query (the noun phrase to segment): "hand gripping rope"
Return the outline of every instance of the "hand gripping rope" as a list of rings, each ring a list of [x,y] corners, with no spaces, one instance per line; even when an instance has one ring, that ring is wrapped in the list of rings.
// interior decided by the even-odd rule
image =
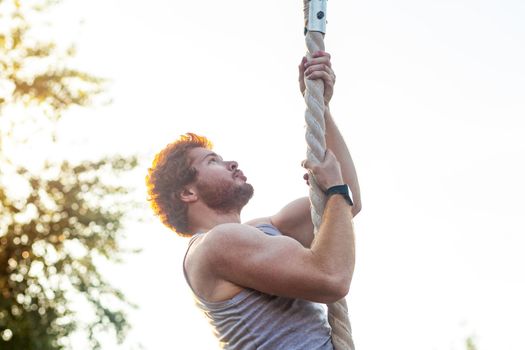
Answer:
[[[313,80],[305,79],[306,90],[304,96],[307,107],[305,114],[306,126],[307,160],[321,163],[324,158],[326,147],[324,114],[325,110],[324,99],[324,84],[321,79]],[[317,51],[325,51],[323,38],[326,31],[326,0],[304,0],[305,38],[307,49],[307,58],[311,59],[313,53]],[[355,350],[352,338],[350,321],[348,315],[348,309],[345,298],[328,305],[328,318],[332,331],[332,344],[336,350]],[[324,193],[312,177],[309,182],[310,187],[311,214],[314,227],[314,233],[317,234],[321,223],[322,214],[326,203],[326,198]]]

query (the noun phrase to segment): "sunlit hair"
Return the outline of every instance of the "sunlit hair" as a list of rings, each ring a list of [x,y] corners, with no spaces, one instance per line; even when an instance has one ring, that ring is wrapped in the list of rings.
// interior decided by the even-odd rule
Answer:
[[[174,142],[168,145],[156,155],[151,168],[149,168],[146,180],[150,204],[156,215],[160,216],[161,222],[181,236],[192,236],[188,231],[187,204],[180,200],[179,195],[184,189],[184,187],[194,181],[197,173],[196,169],[190,166],[190,160],[188,156],[189,151],[194,148],[201,147],[208,149],[212,149],[212,143],[205,137],[191,133],[187,133]]]

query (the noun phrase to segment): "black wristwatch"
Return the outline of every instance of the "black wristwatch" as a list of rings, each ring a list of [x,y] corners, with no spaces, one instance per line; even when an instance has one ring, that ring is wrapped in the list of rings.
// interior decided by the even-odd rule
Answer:
[[[335,194],[339,194],[343,196],[350,206],[353,206],[352,195],[348,185],[346,184],[342,184],[344,185],[339,185],[333,186],[327,189],[325,193],[327,197],[327,198],[332,195]]]

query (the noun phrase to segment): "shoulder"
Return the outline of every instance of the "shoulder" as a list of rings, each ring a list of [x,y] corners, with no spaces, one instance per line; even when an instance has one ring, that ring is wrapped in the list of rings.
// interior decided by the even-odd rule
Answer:
[[[206,265],[210,270],[215,271],[230,269],[238,270],[256,260],[262,259],[264,255],[272,251],[286,247],[286,243],[287,237],[267,234],[260,229],[250,225],[244,224],[234,224],[230,223],[217,226],[208,232],[202,240],[200,247],[202,259],[206,262]]]
[[[251,225],[246,224],[229,223],[225,224],[222,224],[215,227],[206,234],[201,245],[204,250],[211,250],[216,251],[221,248],[226,248],[241,244],[245,244],[264,235],[260,230]]]
[[[250,225],[229,223],[219,225],[207,232],[201,240],[196,253],[201,267],[210,274],[216,278],[220,278],[225,280],[229,280],[229,273],[237,270],[253,255],[263,250],[266,243],[265,234],[256,228]]]

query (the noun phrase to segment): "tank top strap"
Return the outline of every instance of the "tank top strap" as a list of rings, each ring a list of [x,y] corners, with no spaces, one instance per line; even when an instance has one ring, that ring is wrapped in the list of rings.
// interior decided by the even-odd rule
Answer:
[[[217,307],[227,305],[241,300],[251,293],[254,291],[252,289],[246,288],[232,298],[231,299],[219,302],[210,302],[204,299],[198,295],[192,286],[189,279],[187,272],[185,268],[185,263],[187,255],[191,247],[198,237],[206,233],[207,232],[200,232],[193,235],[188,243],[188,246],[184,256],[182,264],[184,276],[186,281],[192,292],[194,296],[203,306],[210,307]],[[264,223],[266,224],[259,224],[254,226],[266,234],[272,236],[277,236],[282,235],[280,231],[275,227],[271,224]]]
[[[194,295],[197,296],[189,280],[185,267],[185,263],[187,255],[189,251],[189,250],[193,244],[200,235],[204,234],[204,232],[200,232],[202,233],[197,233],[193,235],[188,243],[188,246],[183,259],[182,264],[184,276],[187,283]]]

